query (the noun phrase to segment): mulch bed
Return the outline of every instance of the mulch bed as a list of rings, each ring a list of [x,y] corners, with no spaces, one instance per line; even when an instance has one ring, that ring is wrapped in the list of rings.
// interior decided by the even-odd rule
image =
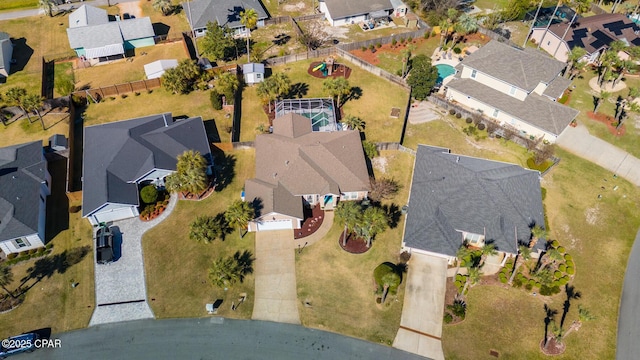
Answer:
[[[3,313],[8,312],[14,309],[20,305],[24,300],[25,296],[20,296],[16,298],[13,298],[7,294],[8,295],[4,295],[4,299],[0,300],[0,313]],[[17,289],[16,292],[18,292]]]
[[[316,61],[311,63],[307,71],[309,75],[318,78],[322,79],[327,78],[334,78],[343,77],[347,80],[351,74],[351,68],[343,64],[339,63],[334,63],[334,70],[331,75],[324,76],[322,71],[318,70],[314,72],[313,69],[322,63],[320,61]]]
[[[587,116],[591,119],[600,122],[606,125],[610,133],[617,136],[623,136],[626,132],[626,128],[624,123],[620,128],[616,129],[615,124],[616,124],[616,120],[610,116],[600,113],[595,113],[595,115],[592,111],[588,111]]]
[[[540,350],[546,355],[558,355],[563,353],[566,349],[566,345],[563,343],[558,344],[555,339],[556,338],[550,338],[547,342],[546,347],[545,345],[544,338],[540,343]]]
[[[367,244],[366,239],[359,237],[352,233],[347,233],[347,239],[346,244],[347,245],[343,246],[343,239],[344,231],[342,231],[338,240],[340,247],[344,250],[350,253],[355,254],[360,254],[364,253],[370,249],[365,245]]]
[[[320,209],[320,206],[316,206],[311,209],[305,209],[305,219],[301,226],[302,228],[294,230],[294,239],[301,239],[310,235],[314,233],[319,229],[323,222],[324,218],[324,211]]]
[[[206,199],[209,196],[215,191],[215,186],[210,185],[209,188],[202,193],[200,194],[196,194],[179,192],[178,195],[178,199],[181,200],[185,200],[198,201]]]

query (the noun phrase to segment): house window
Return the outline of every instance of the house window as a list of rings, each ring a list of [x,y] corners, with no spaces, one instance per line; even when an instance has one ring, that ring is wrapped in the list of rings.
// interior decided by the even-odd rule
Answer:
[[[510,93],[510,95],[515,95],[516,91],[516,87],[515,86],[511,86]]]
[[[494,109],[493,115],[491,115],[495,118],[497,118],[499,114],[499,110],[498,109]]]
[[[308,195],[307,194],[306,199],[309,203],[313,203],[314,201],[314,195]]]
[[[484,245],[484,239],[485,241],[484,235],[478,234],[473,233],[463,232],[463,236],[464,242],[465,242],[471,246],[480,247]]]
[[[474,69],[473,71],[472,69],[471,78],[475,79],[477,74],[477,70]]]
[[[24,238],[14,239],[14,244],[16,248],[21,248],[25,247],[30,246],[29,242],[25,239]]]
[[[262,77],[263,76],[259,73],[257,73],[256,76],[257,79],[261,79]]]

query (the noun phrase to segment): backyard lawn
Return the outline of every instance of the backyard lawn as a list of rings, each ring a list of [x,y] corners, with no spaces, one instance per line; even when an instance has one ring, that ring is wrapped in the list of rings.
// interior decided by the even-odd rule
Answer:
[[[254,275],[247,275],[243,282],[232,286],[226,291],[215,287],[210,283],[207,276],[210,265],[216,257],[233,255],[237,251],[249,250],[255,257],[254,242],[254,233],[248,233],[241,240],[235,230],[223,241],[217,240],[210,244],[198,243],[188,237],[190,223],[199,215],[215,215],[226,210],[228,205],[239,198],[245,179],[253,177],[255,154],[253,149],[229,152],[225,154],[233,165],[226,174],[233,179],[222,191],[217,191],[202,201],[180,201],[167,219],[144,235],[143,242],[148,298],[155,315],[159,318],[182,317],[200,317],[206,315],[205,304],[212,303],[217,299],[223,299],[223,304],[220,308],[218,314],[225,317],[250,319],[252,313],[254,296]],[[232,301],[237,302],[239,294],[244,292],[248,295],[247,299],[235,312],[230,309]],[[219,165],[223,164],[218,156],[215,161]]]
[[[374,142],[387,141],[399,141],[406,104],[408,99],[408,92],[399,86],[372,74],[343,59],[338,59],[338,63],[343,63],[351,68],[352,72],[348,80],[353,89],[361,91],[361,96],[357,99],[351,99],[345,102],[342,110],[344,114],[358,116],[366,122],[366,138]],[[315,78],[307,73],[308,67],[313,60],[306,60],[273,67],[273,73],[283,72],[291,78],[292,88],[298,90],[291,97],[315,98],[328,96],[322,89],[323,79]],[[255,137],[256,133],[255,129],[261,124],[266,124],[268,119],[256,94],[256,86],[247,88],[243,91],[242,110],[241,141],[252,141]],[[401,109],[399,117],[394,119],[389,116],[393,106]]]
[[[38,0],[5,0],[0,3],[0,12],[9,11],[14,11],[18,9],[36,8],[38,5]]]
[[[350,254],[340,248],[338,240],[343,229],[335,222],[329,233],[320,241],[306,248],[300,253],[296,253],[296,276],[299,301],[309,302],[311,307],[299,306],[302,324],[308,327],[323,329],[365,339],[373,342],[391,345],[399,327],[404,293],[404,283],[399,287],[397,298],[389,298],[386,305],[379,309],[375,303],[373,281],[373,270],[383,262],[398,263],[398,256],[401,246],[402,231],[404,218],[400,218],[396,227],[385,231],[375,239],[370,250],[363,254]],[[402,207],[407,201],[411,174],[414,158],[409,154],[398,151],[382,151],[374,167],[377,178],[386,177],[392,178],[402,184],[402,188],[395,197],[384,202]]]
[[[68,133],[68,114],[48,114],[43,116],[46,128],[44,132],[37,116],[31,116],[33,122],[29,122],[26,116],[19,119],[11,123],[7,126],[0,126],[0,147],[40,140],[44,142],[44,144],[48,144],[48,139],[51,135],[58,134],[64,134],[66,137]]]
[[[163,16],[161,12],[153,9],[153,1],[143,1],[139,1],[141,10],[144,16],[149,16],[154,28],[155,35],[167,35],[168,38],[172,39],[181,37],[181,33],[191,31],[186,16],[186,9],[176,11],[178,12],[168,16]],[[172,0],[172,4],[176,6],[180,5],[183,1],[179,0]]]

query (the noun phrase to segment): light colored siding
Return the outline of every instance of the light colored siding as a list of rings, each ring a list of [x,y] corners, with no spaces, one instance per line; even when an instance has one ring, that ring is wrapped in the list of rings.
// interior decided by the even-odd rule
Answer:
[[[516,98],[520,100],[524,100],[528,94],[523,89],[517,88],[514,94],[511,94],[512,84],[497,79],[489,76],[479,71],[476,71],[476,75],[473,79],[471,76],[473,69],[465,65],[461,73],[461,78],[470,78],[489,87],[490,87],[505,94]]]
[[[15,246],[13,242],[16,239],[7,240],[0,243],[0,247],[5,254],[18,253],[27,250],[39,248],[44,246],[43,242],[38,234],[32,234],[21,238],[25,238],[29,245],[19,248]]]
[[[569,49],[567,44],[551,31],[547,31],[545,36],[545,29],[534,29],[531,38],[535,40],[536,44],[540,44],[540,48],[553,56],[555,52],[555,58],[560,61],[566,62],[568,58],[567,55],[570,49]],[[544,39],[541,38],[544,36]]]
[[[257,231],[257,227],[259,222],[275,221],[282,220],[291,220],[293,225],[293,229],[300,229],[301,223],[299,219],[287,215],[271,212],[253,220],[249,222],[248,227],[248,231],[253,232]]]

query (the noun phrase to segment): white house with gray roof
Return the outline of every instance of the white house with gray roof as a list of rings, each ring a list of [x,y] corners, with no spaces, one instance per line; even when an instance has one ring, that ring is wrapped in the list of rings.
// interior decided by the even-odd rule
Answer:
[[[169,112],[128,120],[86,127],[84,134],[83,167],[83,194],[82,215],[93,225],[139,216],[139,187],[152,183],[161,188],[164,184],[164,178],[176,170],[177,156],[188,150],[196,150],[211,162],[210,148],[202,119],[199,117],[182,120],[174,120]]]
[[[225,26],[234,31],[236,35],[244,35],[248,34],[244,26],[240,21],[240,13],[249,9],[254,9],[258,15],[257,27],[264,27],[264,21],[270,17],[260,0],[195,0],[186,2],[181,4],[191,28],[194,32],[196,37],[204,36],[208,22],[217,23],[221,26]]]
[[[465,241],[472,247],[480,248],[488,243],[492,243],[499,252],[516,255],[519,243],[529,244],[531,236],[531,228],[536,224],[544,227],[544,220],[539,171],[525,169],[514,164],[452,154],[449,149],[419,144],[415,161],[403,239],[403,248],[411,252],[443,257],[453,264],[457,251]],[[534,252],[539,254],[544,248],[544,242],[538,241],[533,247]]]
[[[446,96],[450,101],[454,101],[497,121],[502,125],[510,126],[524,135],[535,139],[542,138],[552,143],[577,115],[578,111],[556,102],[570,84],[570,80],[564,78],[559,74],[567,65],[537,50],[528,48],[522,50],[497,41],[491,41],[463,60],[456,68],[458,72],[446,86]]]
[[[155,45],[153,26],[149,17],[113,21],[109,21],[108,14],[105,10],[88,5],[83,5],[70,15],[67,33],[70,47],[74,49],[78,57],[83,56],[88,59],[106,60],[125,56],[126,50]]]
[[[332,26],[339,26],[352,24],[361,22],[371,18],[381,18],[389,15],[395,10],[390,0],[371,0],[367,1],[353,0],[319,0],[319,10],[324,14],[326,18]]]
[[[46,210],[46,200],[50,192],[51,177],[48,171],[41,140],[33,142],[0,148],[0,250],[5,254],[17,253],[23,251],[43,247],[45,240]]]

